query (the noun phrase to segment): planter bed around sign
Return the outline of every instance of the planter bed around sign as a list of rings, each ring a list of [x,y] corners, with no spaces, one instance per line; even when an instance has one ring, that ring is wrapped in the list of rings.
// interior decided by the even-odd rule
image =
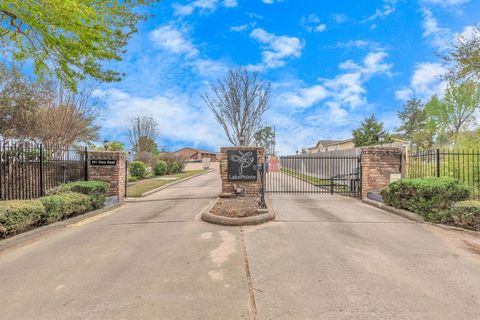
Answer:
[[[260,199],[257,197],[236,197],[234,198],[220,198],[218,201],[210,211],[211,213],[215,215],[233,218],[239,218],[255,216],[266,212],[260,211],[259,202]]]

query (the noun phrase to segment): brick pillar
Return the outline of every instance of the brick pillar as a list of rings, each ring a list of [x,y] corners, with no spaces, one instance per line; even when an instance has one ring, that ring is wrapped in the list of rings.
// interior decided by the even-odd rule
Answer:
[[[110,188],[108,196],[116,196],[119,202],[124,201],[125,191],[125,183],[126,175],[125,177],[126,154],[122,151],[88,151],[88,180],[96,180],[105,181],[110,183]],[[110,160],[107,164],[103,160]],[[99,160],[96,162],[91,160]]]
[[[401,173],[401,164],[402,152],[400,149],[392,147],[368,147],[362,149],[361,154],[362,191],[362,199],[367,198],[367,193],[370,191],[379,191],[388,186],[391,178],[391,174],[397,174]]]
[[[253,196],[259,195],[261,184],[261,176],[257,173],[257,179],[252,181],[230,181],[228,178],[228,151],[257,151],[257,164],[264,164],[265,149],[256,147],[225,147],[221,148],[220,157],[220,173],[222,181],[222,194],[235,194],[235,187],[245,189],[245,194]]]

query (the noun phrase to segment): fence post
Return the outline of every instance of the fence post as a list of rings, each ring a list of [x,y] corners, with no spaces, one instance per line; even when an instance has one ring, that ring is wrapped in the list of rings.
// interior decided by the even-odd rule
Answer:
[[[128,179],[128,159],[125,159],[125,172],[124,187],[125,191],[124,189],[124,196],[126,199],[127,195]]]
[[[40,175],[39,179],[40,187],[40,196],[44,196],[45,191],[44,188],[44,153],[43,144],[40,144],[40,165],[39,169]]]
[[[85,181],[88,181],[88,149],[86,146],[84,149],[84,177]]]
[[[440,169],[440,149],[436,149],[436,168],[437,177],[440,177],[441,174]]]

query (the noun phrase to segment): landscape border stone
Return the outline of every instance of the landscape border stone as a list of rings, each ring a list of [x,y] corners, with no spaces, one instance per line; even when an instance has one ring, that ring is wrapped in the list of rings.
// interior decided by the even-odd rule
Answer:
[[[367,204],[397,215],[409,220],[411,220],[418,223],[422,223],[427,224],[449,230],[464,232],[469,233],[476,235],[480,235],[480,231],[478,231],[462,228],[457,226],[447,225],[439,223],[435,223],[427,221],[421,216],[406,210],[394,208],[395,207],[388,206],[383,203],[367,199],[364,199],[361,201]]]
[[[383,203],[368,199],[362,199],[362,202],[397,215],[410,220],[417,222],[425,222],[425,219],[421,216],[417,214],[413,213],[409,211],[388,206]]]

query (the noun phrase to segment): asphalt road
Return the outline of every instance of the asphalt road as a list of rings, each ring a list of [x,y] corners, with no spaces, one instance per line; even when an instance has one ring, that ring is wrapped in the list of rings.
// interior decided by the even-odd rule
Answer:
[[[475,319],[480,317],[480,257],[476,251],[480,241],[478,237],[411,222],[348,198],[337,196],[273,196],[272,203],[278,215],[277,221],[254,227],[222,227],[201,222],[199,214],[221,190],[217,171],[176,185],[136,202],[45,235],[37,241],[0,253],[0,319],[261,319]]]

